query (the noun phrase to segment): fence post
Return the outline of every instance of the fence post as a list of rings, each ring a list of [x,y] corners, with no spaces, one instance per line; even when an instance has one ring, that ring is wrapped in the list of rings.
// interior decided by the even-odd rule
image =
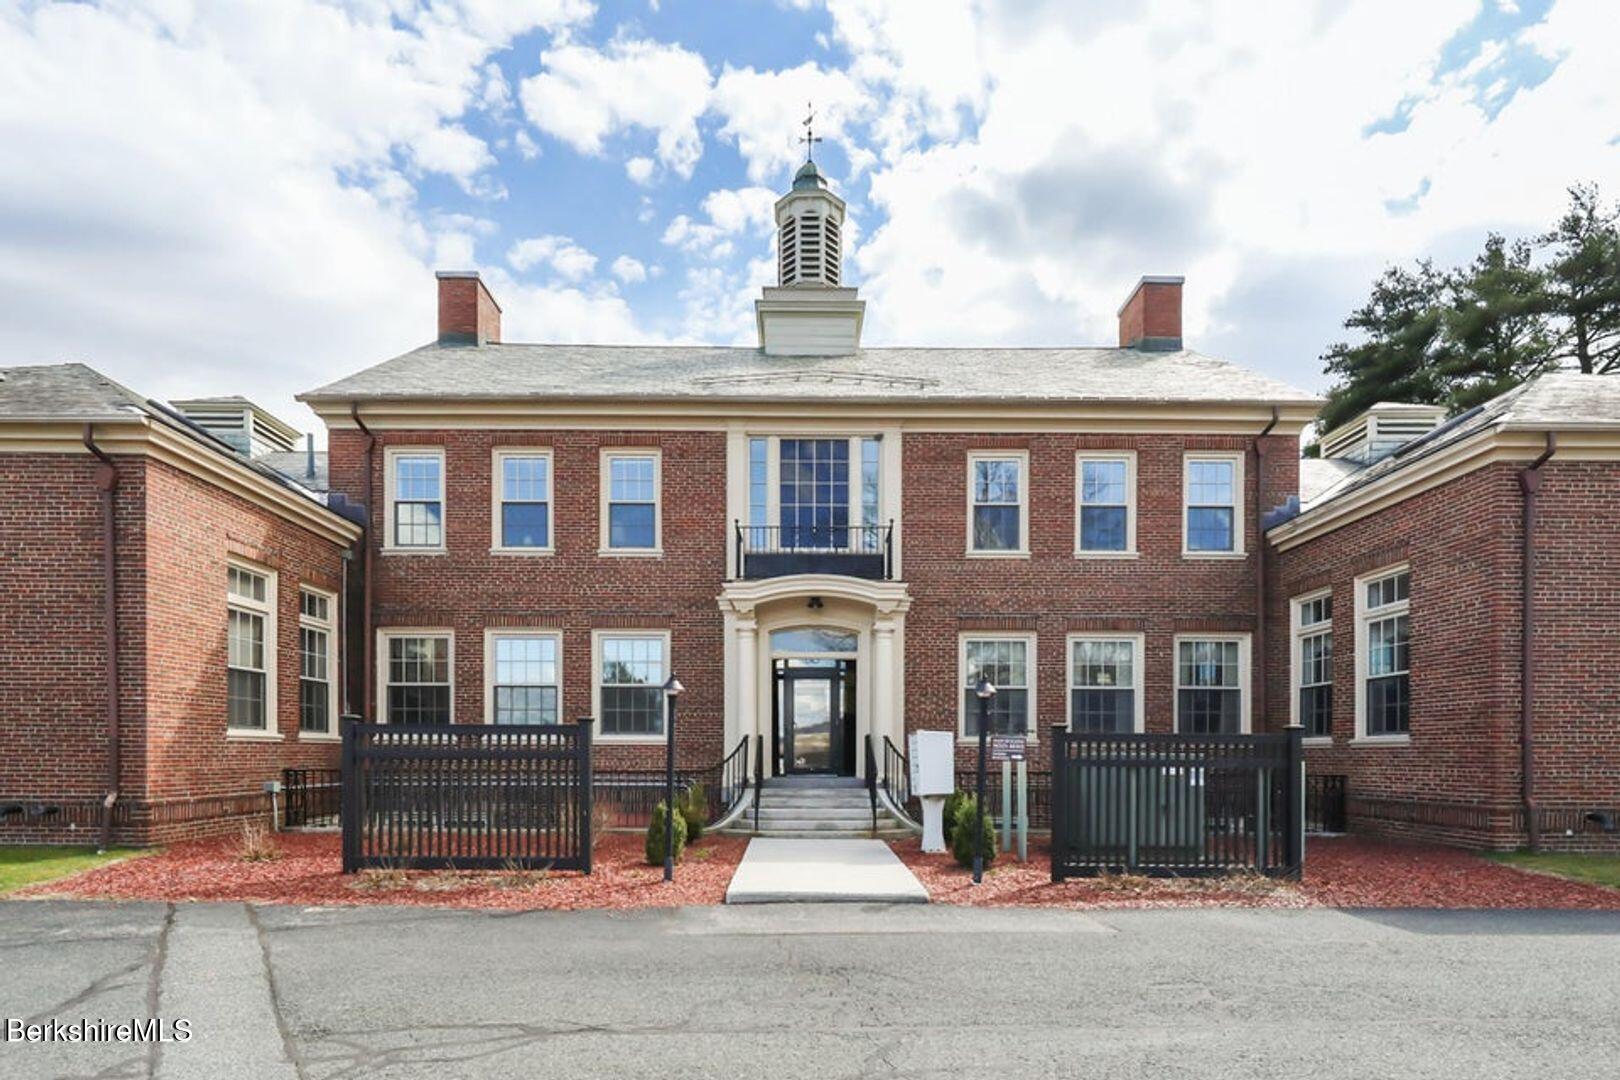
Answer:
[[[341,801],[340,815],[342,867],[343,874],[355,873],[358,868],[361,834],[358,757],[358,720],[346,716],[341,725],[341,746],[340,767]]]
[[[1051,763],[1050,798],[1051,835],[1049,859],[1051,880],[1055,883],[1064,880],[1060,859],[1067,845],[1067,835],[1070,824],[1067,820],[1065,761],[1063,742],[1066,732],[1063,725],[1054,725],[1051,731]]]
[[[1288,739],[1287,758],[1287,794],[1288,816],[1285,835],[1285,873],[1292,877],[1303,877],[1305,838],[1305,764],[1302,726],[1291,726],[1286,729]]]
[[[581,856],[583,860],[583,873],[589,876],[592,872],[592,855],[594,843],[594,807],[593,742],[594,720],[589,716],[577,718],[578,738],[576,748],[579,780],[580,784],[579,803],[581,843]]]

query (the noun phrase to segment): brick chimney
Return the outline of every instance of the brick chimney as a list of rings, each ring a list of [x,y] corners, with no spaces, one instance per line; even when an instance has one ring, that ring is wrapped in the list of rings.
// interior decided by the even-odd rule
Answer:
[[[1175,351],[1183,348],[1182,329],[1182,276],[1143,276],[1118,312],[1119,346],[1123,348],[1136,348],[1149,351]]]
[[[499,343],[501,339],[501,310],[476,271],[440,271],[435,274],[438,282],[438,342],[442,344],[472,344]]]

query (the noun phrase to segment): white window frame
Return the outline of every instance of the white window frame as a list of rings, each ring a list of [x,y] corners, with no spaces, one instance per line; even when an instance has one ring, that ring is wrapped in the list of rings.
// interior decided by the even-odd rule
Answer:
[[[554,554],[556,549],[557,523],[556,503],[557,479],[552,448],[504,445],[495,448],[492,453],[491,480],[491,553],[500,555],[545,556]],[[504,463],[510,459],[544,459],[547,467],[547,544],[543,546],[508,546],[504,544],[503,514],[504,500]]]
[[[564,634],[558,629],[511,627],[491,627],[484,631],[484,694],[483,719],[485,724],[495,725],[495,696],[497,668],[496,659],[496,639],[548,639],[553,640],[556,660],[557,720],[559,725],[567,723],[564,707]]]
[[[1133,690],[1133,733],[1145,733],[1145,684],[1144,669],[1145,635],[1138,633],[1077,632],[1066,635],[1065,643],[1065,728],[1073,733],[1073,690],[1078,689],[1074,681],[1074,645],[1079,642],[1129,642],[1132,646]]]
[[[389,627],[377,629],[376,668],[376,721],[384,725],[389,722],[388,705],[389,671],[389,642],[394,638],[423,637],[441,637],[447,640],[448,707],[447,726],[455,723],[457,674],[456,669],[456,642],[454,629],[442,627]]]
[[[606,639],[658,638],[663,643],[663,662],[666,681],[672,669],[672,638],[669,629],[655,629],[613,628],[592,630],[592,656],[591,706],[595,740],[602,742],[620,744],[663,745],[667,740],[667,731],[652,735],[607,733],[603,729],[601,701],[602,682],[601,678],[602,644]],[[667,700],[661,697],[661,706],[666,710],[660,724],[667,724]]]
[[[969,450],[966,459],[965,486],[965,554],[971,558],[1028,558],[1030,554],[1029,520],[1030,496],[1030,456],[1028,450],[1017,449],[1001,450]],[[1000,461],[1013,460],[1019,462],[1019,548],[1004,550],[983,550],[975,547],[974,512],[975,508],[976,464],[982,461]]]
[[[1128,559],[1137,558],[1137,455],[1135,451],[1102,451],[1085,450],[1077,452],[1075,460],[1074,517],[1075,557],[1089,559]],[[1089,463],[1125,463],[1126,530],[1125,549],[1118,551],[1083,549],[1082,513],[1084,508],[1083,495],[1084,464]]]
[[[337,636],[338,598],[335,592],[303,584],[299,590],[299,628],[315,630],[325,634],[327,643],[328,723],[325,731],[306,731],[302,725],[302,679],[302,633],[299,642],[299,677],[300,681],[298,727],[298,738],[305,741],[335,741],[340,740],[338,704],[338,690],[341,677]],[[324,621],[306,615],[303,610],[303,597],[305,593],[324,599],[328,606],[328,618]]]
[[[1304,669],[1303,646],[1306,638],[1325,634],[1330,640],[1329,649],[1333,649],[1334,619],[1331,612],[1328,621],[1304,626],[1301,613],[1306,605],[1325,598],[1331,602],[1333,595],[1332,587],[1325,587],[1290,598],[1290,725],[1296,727],[1301,726],[1300,698]],[[1334,711],[1330,703],[1330,734],[1326,735],[1305,735],[1302,740],[1307,745],[1328,745],[1332,743],[1331,722]],[[1334,685],[1332,655],[1330,651],[1329,684],[1330,688]],[[1330,701],[1333,695],[1330,689]]]
[[[384,449],[384,495],[385,501],[384,532],[381,549],[384,554],[413,554],[436,555],[446,553],[449,526],[448,513],[448,474],[446,453],[444,446],[389,446]],[[440,468],[440,543],[436,545],[400,545],[396,543],[396,460],[401,457],[437,457]]]
[[[599,471],[599,555],[618,557],[657,557],[663,555],[662,534],[662,453],[659,447],[610,447],[601,449]],[[652,547],[610,547],[611,464],[615,459],[651,458],[653,462],[654,543]]]
[[[1358,576],[1354,580],[1355,648],[1355,725],[1354,744],[1372,746],[1399,746],[1410,744],[1410,706],[1408,716],[1408,731],[1404,733],[1371,735],[1366,729],[1368,663],[1367,659],[1368,627],[1370,623],[1400,615],[1408,616],[1409,639],[1408,684],[1410,689],[1410,580],[1407,600],[1373,609],[1367,608],[1366,591],[1368,585],[1399,574],[1411,574],[1410,563],[1399,563]]]
[[[1241,451],[1184,451],[1181,473],[1181,518],[1182,556],[1186,559],[1243,559],[1247,554],[1245,547],[1247,526],[1246,500],[1245,453]],[[1233,548],[1228,551],[1191,550],[1189,546],[1189,519],[1191,484],[1190,475],[1192,463],[1210,461],[1230,462],[1233,466]]]
[[[264,621],[265,726],[261,728],[232,727],[229,722],[228,687],[228,673],[226,680],[225,732],[228,739],[278,741],[283,738],[279,725],[277,685],[278,681],[278,573],[271,568],[243,559],[231,557],[226,560],[227,566],[265,579],[266,600],[258,601],[236,596],[229,591],[228,572],[225,587],[227,614],[225,629],[227,640],[225,671],[230,669],[228,652],[229,610],[234,609],[262,617]]]
[[[1026,667],[1028,714],[1026,742],[1035,743],[1039,741],[1039,718],[1037,694],[1039,669],[1037,659],[1037,633],[1033,631],[1007,631],[985,630],[981,631],[961,631],[958,636],[957,684],[955,688],[958,715],[957,738],[977,744],[977,734],[969,735],[966,727],[968,708],[965,691],[969,688],[967,682],[967,646],[970,641],[1018,641],[1026,644]]]
[[[1210,632],[1206,633],[1188,632],[1173,637],[1171,682],[1173,731],[1181,734],[1180,715],[1180,648],[1183,642],[1236,642],[1238,646],[1238,687],[1240,698],[1240,734],[1250,734],[1252,729],[1252,662],[1251,657],[1252,635],[1247,632]]]

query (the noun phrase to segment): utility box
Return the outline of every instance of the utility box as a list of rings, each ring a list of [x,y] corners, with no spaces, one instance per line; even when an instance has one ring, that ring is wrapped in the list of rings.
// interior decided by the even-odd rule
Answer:
[[[924,731],[911,734],[909,742],[909,763],[911,791],[921,802],[923,815],[922,851],[927,852],[943,852],[945,848],[943,833],[943,808],[946,798],[955,791],[954,734],[949,732]]]

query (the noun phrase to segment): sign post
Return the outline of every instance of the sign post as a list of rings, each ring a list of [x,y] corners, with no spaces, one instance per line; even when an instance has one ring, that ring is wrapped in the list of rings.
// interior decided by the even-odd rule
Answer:
[[[1012,834],[1016,824],[1018,860],[1022,862],[1027,860],[1028,808],[1027,739],[1022,735],[996,735],[992,738],[991,759],[1000,763],[1002,768],[1002,820],[1003,824],[1002,851],[1011,850],[1013,841]],[[1013,773],[1016,762],[1016,819],[1014,815]]]

